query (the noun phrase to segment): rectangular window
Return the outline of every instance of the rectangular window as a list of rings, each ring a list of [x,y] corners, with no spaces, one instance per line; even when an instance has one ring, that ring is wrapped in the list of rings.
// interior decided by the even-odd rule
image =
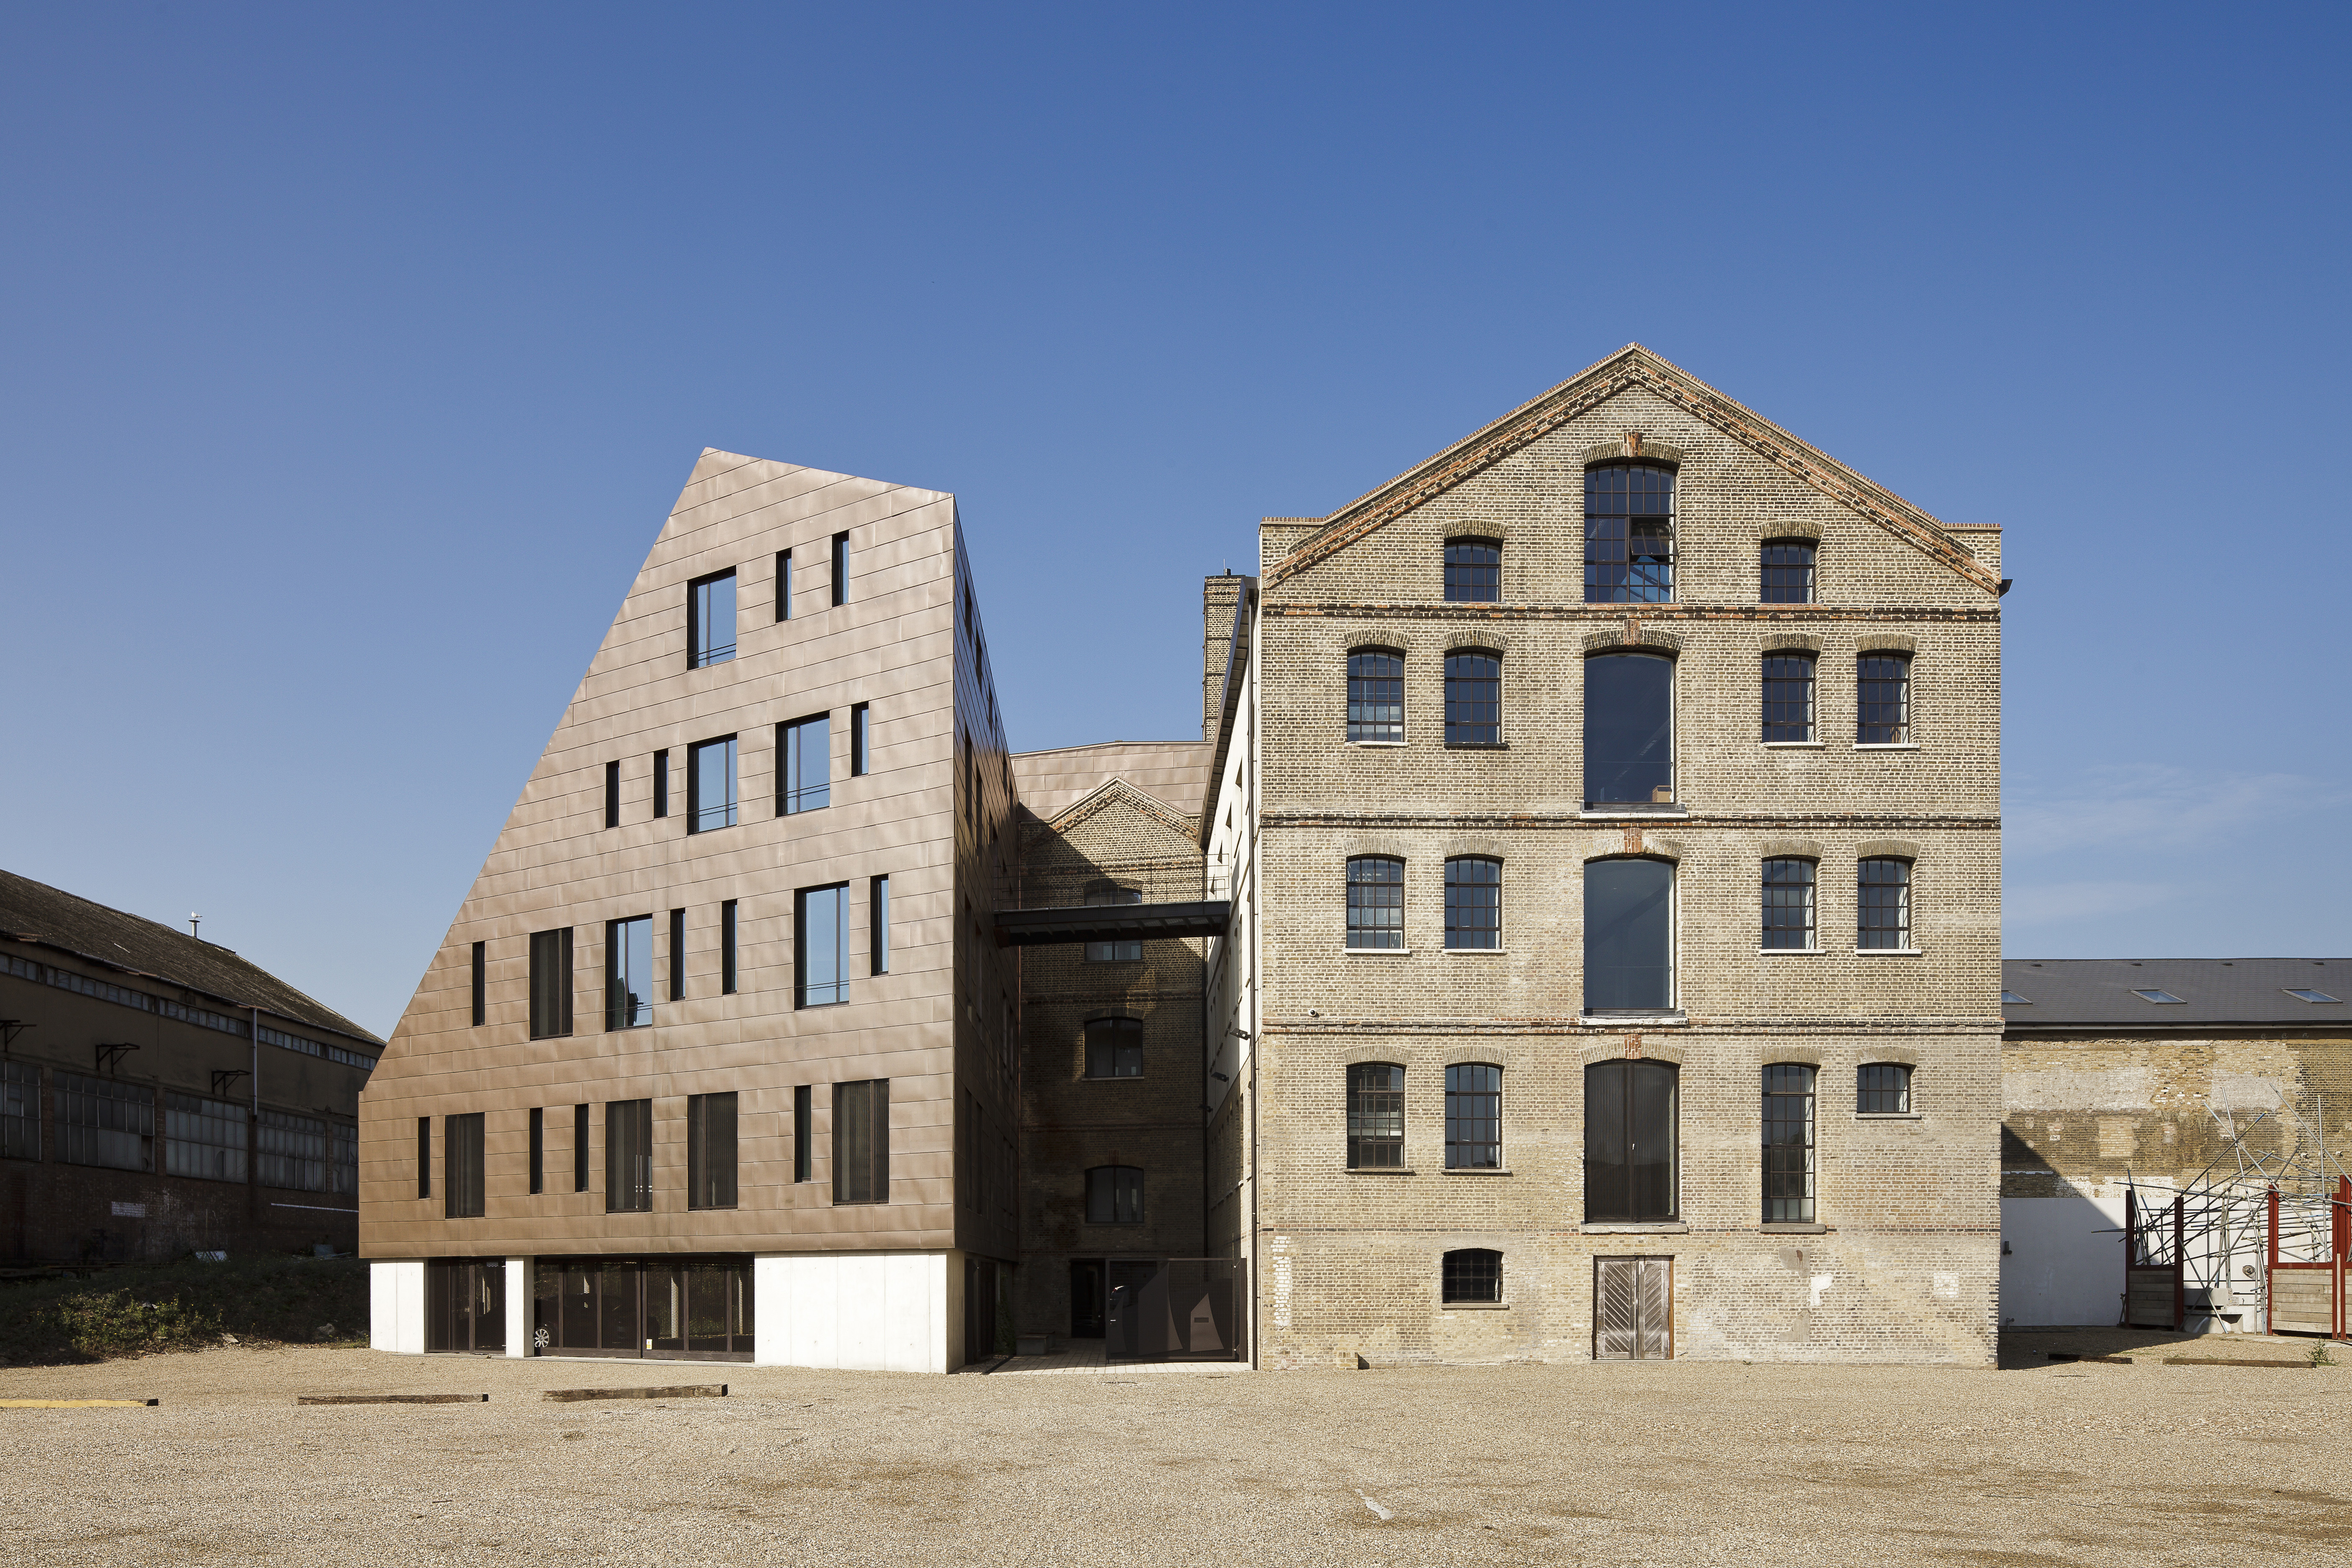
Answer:
[[[604,805],[604,826],[608,829],[618,827],[620,820],[620,764],[616,760],[605,763]]]
[[[1445,861],[1445,947],[1450,950],[1493,951],[1500,949],[1500,860],[1483,857],[1457,857]]]
[[[646,1212],[651,1210],[652,1100],[645,1099],[607,1103],[605,1134],[607,1212]]]
[[[779,794],[776,809],[779,815],[791,815],[824,807],[829,804],[830,735],[828,712],[777,726]]]
[[[1139,962],[1142,956],[1141,940],[1091,941],[1084,944],[1083,955],[1086,962]],[[1088,906],[1109,906],[1139,904],[1142,901],[1141,890],[1097,884],[1086,891],[1085,903]]]
[[[1404,947],[1402,920],[1404,861],[1387,857],[1355,857],[1347,861],[1347,910],[1346,946],[1352,950],[1401,950]]]
[[[1500,600],[1500,545],[1493,542],[1472,539],[1447,540],[1444,547],[1444,596],[1446,601],[1493,602]]]
[[[1402,1165],[1404,1068],[1392,1064],[1357,1064],[1347,1068],[1347,1169],[1401,1169]]]
[[[845,914],[846,883],[796,891],[794,929],[795,1005],[802,1008],[847,1003],[845,956],[846,918]]]
[[[1903,1064],[1874,1063],[1859,1066],[1857,1076],[1857,1113],[1864,1115],[1903,1115],[1911,1113],[1911,1067]]]
[[[1444,743],[1449,746],[1489,746],[1500,744],[1500,658],[1489,653],[1468,651],[1447,654],[1444,660]]]
[[[1447,1169],[1497,1169],[1501,1168],[1499,1108],[1500,1068],[1484,1064],[1457,1064],[1445,1069],[1445,1162]]]
[[[591,1107],[583,1102],[573,1107],[573,1144],[572,1148],[574,1191],[584,1193],[591,1189]]]
[[[861,702],[853,705],[850,710],[850,773],[852,776],[864,776],[869,772],[869,704]]]
[[[890,963],[890,878],[887,875],[873,877],[869,882],[869,973],[876,975],[888,973]]]
[[[358,1192],[358,1130],[356,1124],[338,1121],[331,1124],[331,1160],[330,1190],[338,1194],[356,1198]]]
[[[1638,1223],[1675,1219],[1678,1211],[1678,1071],[1672,1064],[1644,1059],[1616,1059],[1587,1066],[1584,1074],[1584,1152],[1586,1223]]]
[[[257,1134],[258,1183],[263,1185],[304,1192],[327,1192],[331,1187],[332,1153],[327,1122],[320,1119],[265,1109],[260,1113]],[[455,1182],[457,1173],[452,1165],[448,1185]],[[445,1162],[453,1158],[445,1149]]]
[[[1761,947],[1769,951],[1810,951],[1815,947],[1815,862],[1801,858],[1775,858],[1763,861]]]
[[[698,1209],[731,1208],[737,1206],[737,1093],[729,1092],[689,1096],[688,1102],[688,1207]]]
[[[813,1127],[813,1088],[808,1085],[800,1085],[793,1089],[793,1182],[804,1184],[813,1180],[814,1131]]]
[[[1140,1225],[1144,1217],[1143,1172],[1139,1167],[1105,1166],[1087,1170],[1086,1191],[1087,1223],[1096,1225]]]
[[[1501,1253],[1489,1249],[1467,1248],[1446,1251],[1441,1261],[1441,1302],[1446,1304],[1471,1302],[1499,1303],[1502,1300]]]
[[[735,994],[739,989],[739,905],[737,900],[730,900],[721,903],[720,962],[721,965],[721,994]]]
[[[416,1119],[415,1155],[417,1198],[425,1200],[431,1196],[431,1134],[432,1123],[430,1116],[422,1116]]]
[[[1815,1218],[1814,1122],[1814,1068],[1801,1064],[1774,1064],[1763,1068],[1762,1140],[1763,1222],[1812,1224]]]
[[[655,818],[667,818],[669,814],[669,781],[668,752],[666,748],[656,752],[653,758],[654,815]]]
[[[532,1039],[566,1036],[572,1032],[572,931],[568,928],[535,932],[530,937],[530,1032]]]
[[[1585,601],[1589,603],[1664,603],[1672,599],[1672,524],[1674,472],[1664,468],[1612,465],[1586,470],[1585,526]]]
[[[833,534],[831,544],[831,604],[835,606],[846,605],[848,598],[849,563],[849,534],[845,531]]]
[[[530,1109],[528,1114],[529,1154],[529,1192],[535,1196],[544,1192],[545,1148],[544,1109],[535,1107]]]
[[[1351,743],[1402,743],[1404,736],[1403,659],[1401,655],[1381,650],[1359,650],[1348,655],[1346,738]]]
[[[1813,603],[1816,544],[1809,540],[1785,539],[1765,542],[1760,548],[1760,603]]]
[[[1909,950],[1912,946],[1910,862],[1894,858],[1872,858],[1860,861],[1858,871],[1859,916],[1856,946],[1864,951]]]
[[[698,833],[737,825],[737,738],[731,735],[695,744],[688,751],[688,831]]]
[[[606,1028],[617,1030],[644,1026],[652,1022],[651,1001],[653,994],[652,923],[650,916],[606,921],[607,991]]]
[[[688,629],[689,668],[701,668],[732,659],[736,647],[736,575],[731,570],[695,580],[689,584]]]
[[[1765,743],[1811,742],[1815,739],[1815,658],[1808,652],[1765,654],[1761,664],[1762,739]]]
[[[787,550],[777,552],[775,559],[775,621],[780,623],[790,620],[793,588],[793,574],[791,552]]]
[[[685,994],[686,912],[683,909],[674,909],[669,912],[667,952],[667,994],[670,1001],[682,1000]]]
[[[834,1093],[832,1151],[835,1204],[841,1205],[888,1202],[888,1079],[835,1084]]]
[[[1910,658],[1902,654],[1864,654],[1857,661],[1857,744],[1908,744],[1912,739],[1909,687]]]
[[[40,1124],[39,1068],[13,1059],[0,1062],[0,1157],[38,1160],[41,1152]]]
[[[1142,1025],[1140,1019],[1120,1017],[1092,1020],[1085,1025],[1086,1076],[1089,1079],[1140,1078],[1142,1066]]]
[[[1674,1007],[1673,930],[1674,865],[1646,858],[1609,858],[1586,863],[1584,883],[1584,1011],[1588,1014],[1669,1011]]]
[[[451,1115],[445,1119],[445,1142],[447,1176],[446,1184],[446,1218],[478,1217],[485,1213],[484,1148],[484,1112]]]
[[[486,942],[477,941],[471,944],[470,993],[472,1026],[481,1026],[487,1022]]]
[[[247,1181],[248,1110],[244,1106],[181,1092],[167,1092],[165,1099],[165,1174],[239,1183]]]
[[[58,1135],[58,1159],[68,1163],[144,1172],[153,1169],[154,1095],[152,1089],[114,1080],[59,1071],[53,1078]]]

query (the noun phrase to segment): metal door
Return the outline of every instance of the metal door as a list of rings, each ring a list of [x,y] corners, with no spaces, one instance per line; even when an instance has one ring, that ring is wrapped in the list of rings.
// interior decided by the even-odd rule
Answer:
[[[1165,1355],[1164,1329],[1152,1321],[1151,1310],[1155,1304],[1163,1317],[1166,1311],[1166,1287],[1159,1263],[1113,1261],[1108,1264],[1106,1321],[1106,1361],[1159,1359]]]
[[[1593,1357],[1597,1360],[1669,1359],[1673,1354],[1671,1301],[1671,1258],[1595,1258]]]

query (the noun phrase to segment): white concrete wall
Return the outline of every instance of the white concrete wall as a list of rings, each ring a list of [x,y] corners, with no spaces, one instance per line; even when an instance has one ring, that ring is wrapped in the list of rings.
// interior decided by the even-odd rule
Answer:
[[[510,1358],[529,1357],[532,1349],[532,1272],[535,1259],[531,1258],[505,1258],[505,1291],[506,1355]]]
[[[945,1373],[961,1363],[961,1254],[937,1251],[914,1253],[773,1254],[754,1257],[755,1364]]]
[[[2007,1326],[2112,1326],[2119,1321],[2123,1278],[2123,1189],[2119,1184],[2091,1196],[2079,1194],[2055,1197],[2003,1197],[2000,1201],[2002,1240],[2000,1317]]]
[[[370,1267],[371,1305],[371,1347],[380,1351],[422,1354],[425,1348],[425,1264],[422,1259],[376,1260]]]

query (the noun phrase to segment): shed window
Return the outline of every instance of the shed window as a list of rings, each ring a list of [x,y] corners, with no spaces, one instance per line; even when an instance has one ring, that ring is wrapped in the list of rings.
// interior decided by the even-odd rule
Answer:
[[[1489,652],[1468,650],[1447,654],[1444,663],[1444,742],[1448,745],[1493,745],[1500,743],[1500,658]]]
[[[1596,1063],[1584,1070],[1585,1219],[1589,1223],[1640,1223],[1675,1219],[1678,1211],[1678,1070],[1670,1063],[1642,1059]]]
[[[1499,1303],[1502,1300],[1502,1254],[1491,1249],[1467,1248],[1446,1251],[1442,1259],[1441,1291],[1443,1303]]]
[[[1673,660],[1645,653],[1612,653],[1587,658],[1584,667],[1583,759],[1585,804],[1590,807],[1615,803],[1666,803],[1674,801]]]
[[[1351,742],[1401,742],[1404,740],[1403,658],[1399,654],[1379,650],[1352,651],[1348,658],[1347,740]]]
[[[1500,600],[1500,544],[1493,541],[1475,539],[1448,540],[1444,548],[1444,596],[1446,601],[1493,602]]]
[[[39,1068],[9,1058],[0,1061],[0,1157],[31,1159],[40,1158],[40,1118]]]
[[[1357,950],[1399,950],[1403,948],[1403,860],[1386,857],[1354,857],[1347,861],[1347,947]]]
[[[1672,598],[1673,471],[1643,465],[1612,465],[1586,470],[1585,528],[1585,601],[1589,603],[1664,603]]]
[[[165,1174],[240,1183],[247,1179],[248,1110],[246,1106],[174,1091],[165,1095]]]
[[[1762,1130],[1763,1222],[1811,1224],[1815,1217],[1814,1124],[1815,1069],[1805,1064],[1772,1064],[1763,1068]]]
[[[154,1128],[154,1095],[152,1089],[110,1079],[56,1070],[52,1082],[58,1128],[58,1157],[62,1163],[142,1172],[152,1171]]]
[[[1673,1007],[1672,922],[1673,866],[1648,858],[1612,858],[1587,863],[1584,879],[1584,1010],[1589,1014],[1664,1011]]]
[[[1369,1063],[1351,1065],[1347,1071],[1347,1166],[1349,1170],[1402,1168],[1404,1068],[1395,1064]]]

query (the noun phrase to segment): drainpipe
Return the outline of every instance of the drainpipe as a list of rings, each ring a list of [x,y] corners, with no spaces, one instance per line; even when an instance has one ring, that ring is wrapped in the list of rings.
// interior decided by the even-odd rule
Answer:
[[[250,1050],[250,1067],[248,1074],[251,1096],[251,1108],[248,1140],[248,1186],[253,1219],[257,1224],[261,1221],[258,1173],[258,1007],[249,1008]]]

